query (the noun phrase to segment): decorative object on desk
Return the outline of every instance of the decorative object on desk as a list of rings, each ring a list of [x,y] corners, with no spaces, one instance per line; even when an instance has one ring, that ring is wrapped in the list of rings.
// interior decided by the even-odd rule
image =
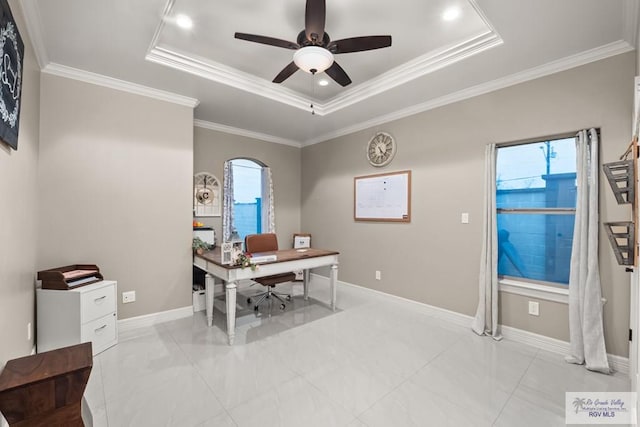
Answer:
[[[376,167],[381,167],[385,166],[391,162],[396,153],[397,147],[395,140],[391,135],[385,132],[377,132],[370,140],[367,145],[367,158],[370,164]]]
[[[232,245],[232,252],[231,257],[233,265],[237,265],[239,257],[243,254],[243,242],[239,235],[235,229],[233,229],[230,237],[230,241]]]
[[[251,255],[250,253],[240,253],[235,262],[235,265],[239,265],[242,268],[250,267],[252,271],[256,271],[257,265],[252,262]]]
[[[221,209],[220,184],[217,177],[205,172],[194,174],[194,199],[193,203],[194,211],[194,216],[199,217],[206,217],[221,216]]]
[[[94,264],[76,264],[40,271],[37,274],[37,279],[42,281],[42,288],[46,289],[65,290],[98,282],[103,280],[103,277],[99,270],[98,266]]]
[[[311,247],[311,234],[303,233],[297,233],[293,235],[294,244],[293,245],[294,249],[303,249]],[[295,281],[304,281],[304,270],[298,270],[294,272],[296,276]]]
[[[199,237],[194,237],[193,240],[192,247],[193,251],[200,255],[204,253],[206,251],[210,249],[209,245],[205,242]]]
[[[223,242],[221,247],[222,253],[222,264],[227,265],[237,265],[237,261],[239,256],[243,253],[243,248],[242,250],[243,243],[235,229],[233,229],[230,236],[228,241]]]
[[[13,17],[7,0],[0,0],[0,56],[2,60],[0,86],[0,135],[0,139],[9,145],[12,149],[17,150],[21,100],[22,73],[24,52],[24,45]]]
[[[223,242],[221,245],[221,263],[224,265],[231,265],[232,263],[232,252],[233,246],[231,242]]]

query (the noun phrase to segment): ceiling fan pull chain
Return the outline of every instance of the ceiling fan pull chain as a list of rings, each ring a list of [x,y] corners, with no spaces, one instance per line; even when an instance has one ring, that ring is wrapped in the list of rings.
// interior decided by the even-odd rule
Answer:
[[[313,103],[313,99],[315,99],[315,95],[316,77],[316,72],[312,70],[312,78],[311,82],[312,88],[312,103],[310,104],[311,112],[312,115],[315,116],[315,111]]]

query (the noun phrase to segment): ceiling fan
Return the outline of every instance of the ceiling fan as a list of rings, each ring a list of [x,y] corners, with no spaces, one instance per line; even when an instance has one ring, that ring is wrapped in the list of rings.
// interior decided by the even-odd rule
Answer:
[[[306,0],[305,19],[305,29],[298,34],[297,43],[271,37],[235,32],[235,38],[258,43],[295,50],[293,61],[284,68],[274,79],[273,83],[281,83],[300,69],[312,74],[325,72],[335,81],[343,87],[349,85],[352,81],[341,66],[333,58],[333,54],[339,54],[372,50],[391,46],[391,35],[364,36],[348,38],[332,41],[325,31],[326,5],[325,0]]]

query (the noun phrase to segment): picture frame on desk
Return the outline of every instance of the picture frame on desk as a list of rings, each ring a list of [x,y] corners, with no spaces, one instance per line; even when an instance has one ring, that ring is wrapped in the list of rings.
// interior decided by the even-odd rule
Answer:
[[[12,14],[7,0],[0,0],[0,56],[2,60],[0,64],[0,139],[13,149],[17,151],[21,100],[22,76],[24,53],[24,45]]]

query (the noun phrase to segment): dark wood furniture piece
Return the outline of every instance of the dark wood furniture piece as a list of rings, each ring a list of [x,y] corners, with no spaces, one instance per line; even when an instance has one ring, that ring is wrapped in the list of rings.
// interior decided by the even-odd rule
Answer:
[[[37,279],[42,281],[42,289],[46,289],[67,290],[74,287],[83,286],[102,281],[103,277],[99,270],[98,266],[91,264],[77,264],[40,271],[37,273]]]
[[[11,360],[0,374],[0,411],[10,425],[19,427],[28,426],[84,426],[81,414],[81,401],[92,367],[92,347],[90,342]]]

